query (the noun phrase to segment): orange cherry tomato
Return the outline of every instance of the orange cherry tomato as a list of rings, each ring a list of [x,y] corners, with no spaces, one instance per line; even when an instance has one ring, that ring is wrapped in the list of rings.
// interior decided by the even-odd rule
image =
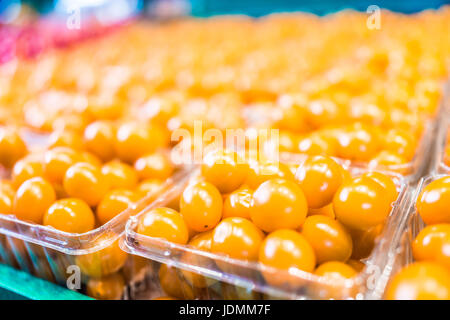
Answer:
[[[280,229],[269,234],[264,240],[259,251],[259,262],[265,266],[275,268],[272,270],[263,271],[263,275],[267,282],[273,285],[277,285],[288,284],[296,281],[294,276],[290,276],[286,274],[291,268],[303,271],[310,272],[314,270],[316,263],[316,258],[313,249],[304,236],[294,230],[284,229]]]
[[[256,189],[264,182],[271,179],[279,178],[294,181],[294,175],[290,169],[286,164],[279,163],[255,162],[251,162],[249,166],[249,170],[247,178],[244,183],[252,189]]]
[[[352,259],[363,259],[368,257],[372,251],[375,245],[375,241],[380,234],[383,228],[383,224],[379,225],[368,229],[369,230],[365,230],[347,229],[350,233],[353,242]]]
[[[96,211],[96,215],[98,222],[102,225],[106,223],[113,218],[118,214],[122,212],[139,200],[139,196],[132,191],[124,189],[117,189],[109,192],[105,195],[97,207]]]
[[[12,214],[13,212],[13,202],[14,194],[9,192],[4,188],[0,188],[0,214]]]
[[[161,153],[154,153],[138,158],[134,164],[134,167],[138,175],[142,180],[147,179],[159,179],[164,180],[170,177],[174,171],[174,167],[169,158],[165,155]]]
[[[226,196],[223,207],[223,218],[234,217],[239,217],[243,218],[250,219],[250,209],[252,201],[252,197],[253,191],[248,188],[244,187],[234,191],[227,196]]]
[[[333,156],[336,154],[337,144],[333,140],[328,138],[323,135],[319,134],[314,134],[314,133],[300,139],[297,146],[298,152],[310,155],[320,155]]]
[[[155,152],[156,149],[164,147],[168,145],[168,140],[167,133],[156,124],[149,125],[142,123],[124,123],[117,129],[115,144],[115,151],[118,157],[123,161],[130,163],[132,163],[142,156]]]
[[[344,262],[348,260],[352,253],[352,240],[351,236],[344,226],[332,218],[327,217],[325,216],[318,215],[307,217],[302,227],[302,234],[311,245],[313,247],[318,264],[330,261],[340,261]]]
[[[107,233],[104,238],[102,237],[98,240],[98,244],[104,246],[104,242],[108,241],[105,248],[88,254],[76,256],[75,262],[80,268],[83,274],[95,278],[101,278],[115,273],[121,269],[125,264],[129,255],[119,247],[118,239],[111,243],[109,243],[109,237],[114,235]]]
[[[207,182],[197,182],[187,186],[183,192],[180,201],[180,211],[189,228],[197,232],[201,232],[213,229],[219,222],[222,216],[223,201],[220,193],[216,187]]]
[[[101,171],[109,181],[111,189],[118,188],[131,189],[135,188],[138,182],[138,176],[134,168],[127,164],[119,161],[110,161],[102,166]]]
[[[32,178],[37,177],[43,177],[44,173],[42,161],[34,157],[26,157],[16,162],[12,170],[11,178],[15,187],[17,188],[25,181]]]
[[[379,138],[372,127],[359,123],[355,123],[337,135],[338,147],[337,155],[342,158],[359,161],[368,161],[373,158],[380,148]]]
[[[62,183],[65,174],[69,167],[78,162],[82,160],[80,154],[76,151],[70,148],[66,147],[55,147],[55,148],[48,150],[44,153],[44,172],[45,176],[50,182],[55,183]]]
[[[195,297],[193,289],[191,285],[185,280],[184,280],[180,271],[174,267],[169,266],[165,264],[161,264],[159,272],[159,277],[160,285],[164,292],[170,296],[182,299],[194,299]]]
[[[81,199],[71,198],[65,198],[67,199],[56,200],[48,209],[43,218],[43,224],[51,226],[59,230],[71,233],[85,233],[95,228],[95,219],[94,214],[88,204]]]
[[[18,189],[14,199],[14,213],[16,217],[22,220],[31,221],[38,224],[42,224],[44,216],[47,210],[56,200],[56,195],[51,183],[40,177],[35,177],[24,182]]]
[[[16,130],[11,128],[5,127],[0,127],[0,164],[8,168],[12,167],[16,161],[23,157],[27,152],[27,147],[24,141]]]
[[[329,261],[320,265],[314,272],[316,275],[324,277],[330,280],[341,280],[350,279],[356,276],[357,272],[353,268],[347,264],[339,261]]]
[[[443,177],[429,183],[422,191],[419,196],[416,204],[417,210],[424,222],[429,225],[443,223],[450,223],[450,211],[447,209],[450,208],[450,177]]]
[[[365,230],[380,224],[384,222],[391,212],[391,196],[387,194],[386,189],[382,187],[379,183],[372,179],[367,177],[359,177],[343,184],[336,193],[333,199],[333,207],[337,219],[346,226],[354,229]]]
[[[401,269],[392,279],[388,285],[385,294],[385,299],[390,300],[450,300],[450,273],[448,269],[438,264],[430,262],[416,262]]]
[[[296,179],[304,194],[307,200],[308,207],[317,209],[325,206],[332,202],[334,195],[344,180],[343,168],[332,159],[327,157],[319,156],[312,157],[309,157],[305,162],[300,165],[296,173]]]
[[[282,179],[272,179],[263,183],[257,188],[253,194],[253,199],[250,214],[252,220],[258,227],[267,232],[274,231],[278,229],[287,229],[285,228],[298,229],[303,223],[307,214],[307,206],[306,199],[300,187],[295,182]]]
[[[123,277],[120,273],[115,273],[106,277],[98,278],[90,278],[86,286],[87,295],[93,298],[101,300],[119,300],[124,292],[125,286],[125,281]]]
[[[425,227],[417,236],[413,242],[412,249],[413,247],[413,255],[416,261],[430,261],[438,263],[450,269],[450,253],[448,248],[450,248],[450,224],[438,224]]]
[[[155,208],[147,212],[140,218],[137,230],[138,233],[151,237],[160,238],[179,244],[187,244],[189,236],[188,232],[188,228],[181,214],[174,210],[169,208],[159,207],[161,208]]]
[[[81,199],[91,206],[96,206],[103,198],[109,190],[110,186],[108,178],[104,176],[100,169],[88,163],[80,162],[72,166],[66,171],[63,184],[65,190],[70,197],[76,197]]]
[[[394,182],[391,177],[382,173],[374,171],[363,174],[364,175],[361,176],[370,178],[377,182],[386,190],[387,194],[391,200],[391,203],[395,202],[398,197],[398,193],[397,188]]]
[[[140,183],[136,189],[136,192],[142,196],[147,196],[145,195],[153,194],[158,191],[163,187],[164,183],[164,181],[157,179],[146,179]]]
[[[202,174],[206,181],[211,183],[217,187],[221,193],[228,193],[235,190],[241,186],[246,178],[248,170],[248,167],[244,160],[235,152],[227,150],[215,150],[217,151],[210,152],[204,157],[201,169]]]
[[[384,140],[384,149],[395,153],[402,157],[408,161],[412,159],[415,153],[416,147],[416,141],[414,135],[411,135],[408,131],[400,129],[392,129],[388,131]]]
[[[263,240],[263,232],[255,226],[252,222],[246,219],[237,217],[233,217],[231,218],[227,218],[222,220],[213,231],[211,247],[211,252],[216,253],[224,254],[232,258],[246,260],[254,261],[258,259],[258,254],[260,246]]]
[[[99,120],[91,123],[85,128],[84,135],[84,142],[87,150],[94,154],[98,157],[103,161],[109,161],[114,157],[115,153],[114,149],[115,137],[115,128],[113,122]]]
[[[209,252],[211,249],[213,232],[214,231],[211,230],[198,234],[189,241],[188,245],[196,249],[205,251]],[[204,288],[212,285],[217,282],[216,280],[209,278],[203,276],[199,274],[184,270],[181,270],[183,275],[188,282],[192,285],[197,288]],[[208,259],[203,257],[189,252],[185,252],[182,257],[182,261],[188,264],[193,265],[205,265],[208,263]]]
[[[76,132],[72,131],[55,131],[49,136],[48,145],[49,149],[57,147],[67,147],[71,148],[75,150],[84,150],[84,143],[82,138],[80,134]]]

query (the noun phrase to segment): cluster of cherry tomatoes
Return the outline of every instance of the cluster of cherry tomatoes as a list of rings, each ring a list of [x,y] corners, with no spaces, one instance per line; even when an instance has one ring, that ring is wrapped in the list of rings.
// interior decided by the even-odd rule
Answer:
[[[0,66],[0,162],[4,174],[0,186],[0,213],[14,215],[19,219],[71,233],[84,233],[103,225],[146,195],[158,191],[175,169],[165,150],[174,146],[170,138],[180,128],[194,134],[196,120],[200,121],[204,129],[244,129],[247,139],[254,139],[254,129],[278,129],[279,151],[306,154],[310,156],[301,166],[244,159],[228,150],[209,153],[204,160],[200,177],[193,179],[170,208],[156,208],[142,216],[137,232],[241,260],[260,263],[265,281],[272,286],[292,285],[292,276],[270,270],[296,270],[339,279],[353,278],[363,266],[360,260],[368,256],[397,196],[397,187],[389,177],[378,172],[370,172],[354,178],[330,157],[336,157],[369,164],[369,168],[400,166],[399,173],[410,174],[402,166],[413,160],[422,141],[427,121],[436,115],[442,94],[441,85],[449,70],[449,41],[442,41],[447,35],[450,10],[445,8],[409,16],[383,12],[382,29],[368,30],[366,14],[347,11],[321,18],[304,14],[276,15],[255,19],[240,17],[217,17],[209,19],[187,19],[161,24],[145,21],[131,23],[101,38],[69,48],[48,51],[36,60],[12,59]],[[90,279],[87,292],[98,298],[114,298],[127,279],[119,272],[128,256],[115,243],[98,252],[78,257],[75,262]],[[187,281],[175,288],[207,287],[210,281],[188,272],[182,272]],[[162,286],[174,285],[172,267],[161,267],[159,274]],[[169,296],[180,297],[174,290],[164,289]],[[219,268],[226,272],[227,265],[218,263]]]
[[[450,300],[450,294],[450,214],[448,208],[450,201],[450,177],[445,176],[436,179],[423,188],[416,202],[416,209],[421,218],[426,225],[418,234],[412,244],[412,251],[415,262],[405,267],[394,276],[386,292],[386,298],[391,299]]]
[[[140,217],[137,229],[138,234],[165,239],[172,242],[247,262],[259,262],[263,267],[263,276],[270,285],[283,287],[295,284],[295,277],[289,274],[293,269],[311,273],[338,281],[355,277],[364,265],[360,260],[368,256],[374,244],[374,239],[380,232],[398,196],[397,186],[390,176],[377,172],[369,172],[354,178],[341,166],[331,158],[323,156],[310,156],[300,165],[272,164],[268,170],[268,164],[255,161],[245,162],[237,153],[227,150],[218,150],[209,153],[204,157],[200,176],[191,179],[180,195],[178,202],[169,207],[159,207],[146,212]],[[203,287],[209,284],[201,276],[186,276],[189,285]],[[216,264],[224,273],[233,269],[219,258]]]

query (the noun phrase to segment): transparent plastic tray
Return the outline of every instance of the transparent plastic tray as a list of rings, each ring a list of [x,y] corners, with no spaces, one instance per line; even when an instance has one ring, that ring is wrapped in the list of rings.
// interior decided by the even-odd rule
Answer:
[[[411,197],[409,203],[405,205],[406,218],[406,222],[404,225],[404,229],[398,230],[396,238],[398,238],[397,245],[389,256],[389,260],[386,267],[390,270],[390,275],[397,273],[400,269],[414,261],[412,250],[412,244],[418,234],[425,226],[425,224],[416,210],[416,202],[420,194],[425,187],[432,182],[448,175],[442,174],[432,174],[421,179]],[[390,277],[386,273],[381,280],[385,286],[388,282]]]
[[[261,293],[263,298],[274,299],[362,299],[366,297],[379,298],[378,289],[378,276],[384,273],[387,260],[386,252],[391,251],[395,247],[394,238],[397,229],[405,223],[405,216],[402,210],[409,196],[409,188],[404,178],[396,173],[386,173],[393,177],[396,182],[399,192],[399,197],[393,205],[391,212],[376,242],[371,254],[364,261],[366,266],[357,276],[352,279],[337,283],[312,274],[298,270],[294,273],[275,269],[263,266],[257,263],[233,259],[225,256],[198,250],[187,245],[178,245],[159,238],[153,238],[138,234],[136,230],[140,216],[154,208],[164,206],[178,198],[189,180],[200,174],[197,170],[179,181],[158,197],[156,201],[150,203],[138,214],[130,218],[127,224],[125,236],[120,241],[121,248],[130,253],[160,263],[165,264],[209,278],[233,285],[244,290]],[[264,280],[262,273],[273,275],[287,277],[292,285],[288,285],[281,287],[271,285]],[[367,171],[356,168],[348,168],[352,174],[356,176]],[[139,296],[140,287],[135,286],[135,295]]]
[[[118,243],[119,236],[124,233],[126,222],[130,216],[139,212],[150,202],[155,199],[156,194],[154,193],[146,196],[132,206],[117,215],[105,224],[91,231],[79,234],[63,232],[52,227],[40,225],[17,219],[14,215],[8,215],[0,214],[0,262],[25,271],[36,276],[67,287],[85,291],[86,285],[91,281],[98,281],[87,287],[101,287],[101,281],[114,282],[125,285],[128,281],[128,272],[123,271],[129,267],[128,254],[121,250]],[[41,136],[30,132],[24,132],[25,139],[30,148],[40,148],[46,140],[46,135]],[[185,171],[188,167],[177,166],[174,175],[161,186],[160,192],[163,192],[182,176],[186,175]],[[93,296],[101,297],[102,293],[90,292]],[[3,177],[9,175],[6,171],[2,170]],[[119,299],[121,294],[114,297]]]

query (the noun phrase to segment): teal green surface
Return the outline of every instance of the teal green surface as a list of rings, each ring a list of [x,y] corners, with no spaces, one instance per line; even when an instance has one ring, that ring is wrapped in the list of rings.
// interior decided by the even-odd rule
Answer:
[[[21,300],[25,299],[28,300],[93,300],[93,299],[79,293],[54,284],[49,282],[32,276],[22,271],[16,270],[8,266],[0,264],[0,300]]]

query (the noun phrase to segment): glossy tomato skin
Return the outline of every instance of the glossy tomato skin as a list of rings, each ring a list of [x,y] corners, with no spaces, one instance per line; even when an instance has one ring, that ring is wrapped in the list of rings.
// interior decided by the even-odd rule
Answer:
[[[219,191],[215,186],[207,182],[202,181],[194,183],[187,186],[183,192],[180,201],[180,211],[188,226],[191,229],[198,232],[202,232],[213,229],[219,222],[222,216],[223,201],[222,196]]]
[[[255,226],[252,222],[246,219],[237,217],[230,217],[232,218],[227,218],[221,221],[214,230],[212,235],[211,250],[212,252],[217,253],[224,254],[232,258],[254,261],[257,260],[260,246],[263,239],[263,232]]]
[[[72,233],[85,233],[95,228],[95,219],[94,214],[88,204],[81,199],[73,198],[65,198],[67,199],[56,200],[48,209],[43,218],[43,224],[51,226],[59,230]]]
[[[313,272],[316,264],[316,259],[314,250],[304,236],[296,231],[288,229],[280,229],[269,234],[264,240],[259,251],[259,262],[263,265],[274,269],[263,270],[263,275],[267,282],[273,285],[295,284],[297,281],[294,276],[290,276],[287,272],[291,267],[302,271]]]
[[[438,263],[450,269],[450,224],[437,224],[428,226],[421,230],[413,242],[412,246],[414,259],[417,261],[430,261]]]
[[[66,171],[63,182],[64,189],[70,197],[75,197],[83,200],[91,206],[97,206],[110,189],[110,185],[109,181],[102,172],[100,168],[88,163],[81,162],[73,165]]]
[[[50,182],[40,177],[36,177],[25,181],[18,189],[14,198],[14,213],[17,218],[27,221],[31,221],[38,224],[42,224],[44,215],[49,207],[55,202],[56,198],[55,192]]]
[[[386,190],[379,183],[368,177],[359,177],[343,184],[336,193],[333,199],[333,207],[337,219],[346,226],[353,229],[362,230],[367,230],[384,222],[392,210],[391,203],[391,198],[387,196]]]
[[[27,152],[27,147],[24,141],[21,137],[16,129],[12,128],[4,127],[0,127],[0,163],[4,166],[8,168],[12,167],[16,161],[23,157]]]
[[[169,158],[165,155],[161,153],[152,153],[139,158],[134,162],[134,167],[138,175],[141,180],[148,179],[157,179],[164,180],[170,177],[174,171],[174,167]]]
[[[250,212],[251,219],[259,228],[266,232],[271,232],[280,229],[297,229],[304,223],[307,213],[307,202],[302,190],[295,182],[282,179],[271,179],[261,184],[255,191],[253,195],[253,200]]]
[[[388,286],[385,293],[385,299],[390,300],[450,300],[450,273],[448,269],[438,264],[430,262],[417,262],[403,268],[393,277]]]
[[[118,214],[122,212],[131,206],[140,199],[139,198],[138,194],[130,190],[124,189],[114,189],[116,190],[109,191],[103,198],[99,204],[96,209],[96,215],[98,222],[102,225],[106,223],[113,218]]]
[[[151,237],[160,238],[179,244],[187,244],[189,237],[188,228],[181,214],[174,210],[169,208],[159,207],[151,210],[142,215],[139,221],[137,229],[137,233]]]
[[[417,210],[424,222],[428,225],[443,223],[450,223],[450,212],[448,209],[450,206],[450,177],[442,177],[430,183],[423,189],[418,198],[416,205]]]
[[[234,191],[227,196],[224,201],[223,210],[223,218],[232,217],[240,217],[250,219],[250,207],[251,209],[253,191],[248,188],[244,187]]]
[[[202,175],[206,181],[211,183],[217,187],[222,193],[228,193],[234,191],[242,185],[248,174],[248,164],[235,152],[227,150],[217,150],[207,154],[204,158],[201,169]]]
[[[328,261],[339,261],[344,262],[348,260],[352,253],[352,248],[353,248],[351,235],[342,224],[332,218],[327,217],[325,216],[318,215],[307,217],[302,227],[302,234],[312,246],[319,264]]]
[[[110,186],[112,189],[119,188],[132,189],[136,187],[139,179],[137,173],[132,166],[117,160],[113,160],[104,164],[101,169],[103,174],[109,181]]]
[[[323,207],[331,203],[334,195],[344,180],[343,172],[343,168],[332,159],[327,157],[318,156],[308,158],[305,162],[301,164],[296,173],[296,179],[300,186],[306,197],[309,208],[313,208],[315,209]]]
[[[98,157],[103,161],[108,161],[114,158],[115,152],[114,148],[115,138],[115,127],[112,122],[103,120],[99,120],[91,123],[85,128],[84,133],[84,142],[87,150],[94,154]]]
[[[347,264],[339,261],[328,261],[318,266],[314,273],[320,276],[325,277],[332,280],[333,279],[341,280],[350,279],[356,276],[357,272],[353,268]]]

